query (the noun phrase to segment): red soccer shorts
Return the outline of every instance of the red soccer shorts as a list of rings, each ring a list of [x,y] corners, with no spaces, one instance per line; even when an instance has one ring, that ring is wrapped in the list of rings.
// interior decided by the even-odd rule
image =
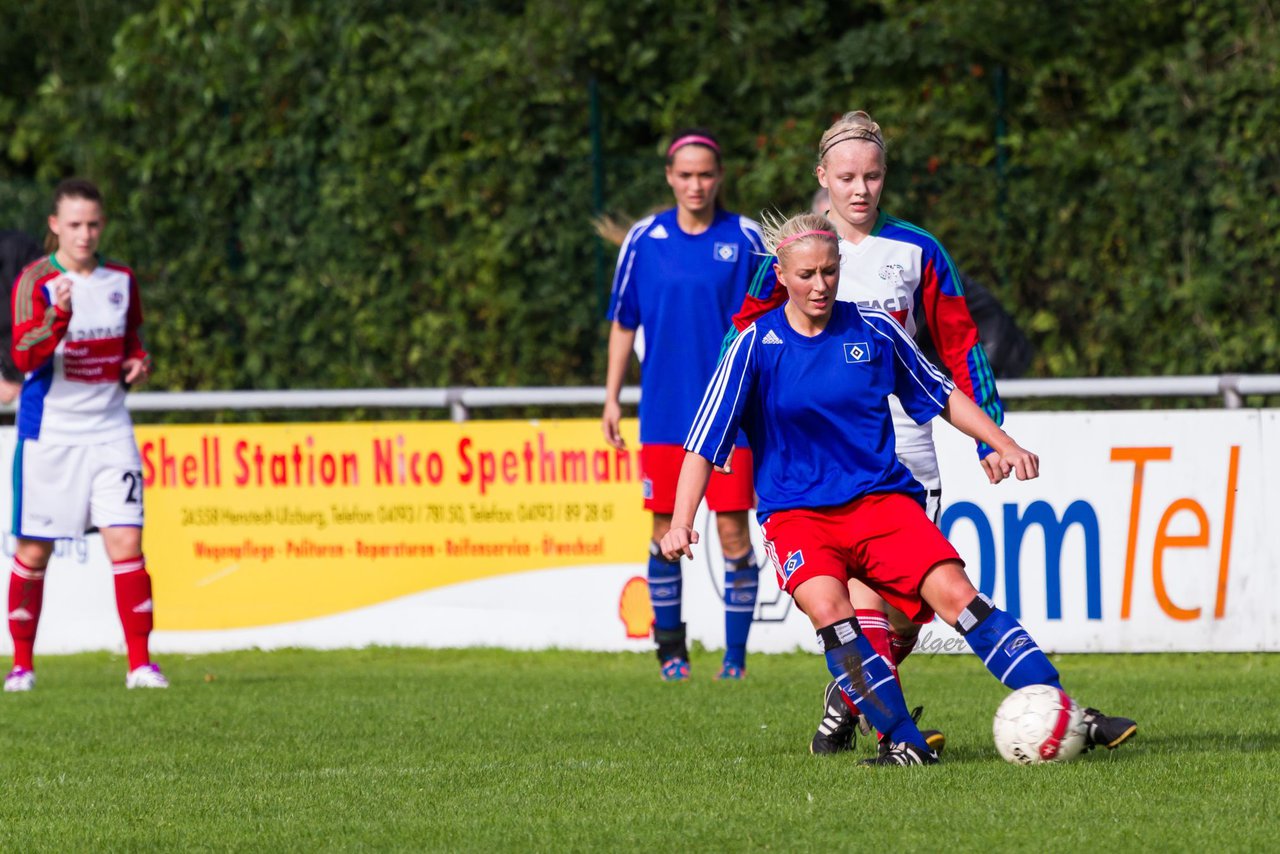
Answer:
[[[929,571],[943,561],[960,559],[958,553],[929,519],[916,501],[903,493],[866,495],[842,506],[830,508],[781,510],[771,514],[762,528],[767,550],[774,563],[780,587],[790,594],[803,582],[816,576],[830,576],[843,581],[856,577],[918,624],[929,623],[935,613],[920,597],[920,585]]]
[[[645,509],[658,514],[671,514],[674,509],[676,490],[680,471],[686,455],[684,448],[678,445],[643,445],[640,452],[640,463]],[[754,497],[752,455],[749,448],[739,447],[734,449],[731,460],[731,473],[725,474],[713,471],[707,488],[706,497],[709,509],[715,512],[733,512],[750,510],[755,506]]]

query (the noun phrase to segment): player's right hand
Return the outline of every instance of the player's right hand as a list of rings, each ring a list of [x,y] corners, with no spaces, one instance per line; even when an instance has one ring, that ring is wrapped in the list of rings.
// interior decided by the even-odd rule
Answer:
[[[606,441],[610,446],[620,449],[625,448],[625,442],[620,432],[621,408],[617,401],[606,401],[602,418],[602,430]]]
[[[71,297],[73,281],[69,276],[60,276],[51,283],[53,291],[55,305],[59,308],[68,313],[71,311]]]
[[[692,558],[691,545],[699,542],[699,534],[688,526],[672,526],[661,539],[659,547],[665,559],[672,562],[682,556]]]

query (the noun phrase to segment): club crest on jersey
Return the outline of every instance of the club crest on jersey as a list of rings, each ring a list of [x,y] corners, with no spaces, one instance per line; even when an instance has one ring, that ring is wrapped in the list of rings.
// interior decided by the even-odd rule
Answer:
[[[884,265],[879,272],[879,277],[895,285],[899,285],[903,284],[903,276],[904,268],[897,263]]]
[[[865,342],[843,342],[843,349],[846,363],[861,363],[870,361],[870,352],[868,346]]]
[[[738,244],[734,243],[715,242],[714,247],[714,254],[716,259],[725,262],[735,262],[738,258]]]
[[[113,291],[109,298],[110,302],[114,305],[120,305],[124,299],[124,294],[118,291]]]
[[[797,549],[787,556],[787,562],[782,565],[782,580],[784,584],[791,579],[791,574],[804,565],[804,553],[799,549]]]

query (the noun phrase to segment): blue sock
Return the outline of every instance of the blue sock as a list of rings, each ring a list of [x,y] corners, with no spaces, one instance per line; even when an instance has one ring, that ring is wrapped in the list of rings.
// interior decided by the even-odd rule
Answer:
[[[681,616],[682,577],[680,559],[670,563],[663,558],[656,543],[651,543],[648,567],[648,582],[651,601],[655,616],[655,628],[660,631],[672,631],[682,627]]]
[[[956,627],[974,652],[995,677],[1009,688],[1015,690],[1029,685],[1044,684],[1061,689],[1058,672],[1028,633],[1014,617],[995,607],[992,601],[983,594],[979,594],[959,615]]]
[[[726,651],[723,662],[745,668],[746,645],[753,621],[758,589],[758,569],[753,551],[740,558],[725,560],[724,591]]]
[[[840,687],[874,728],[894,742],[908,742],[932,752],[910,716],[900,687],[887,661],[875,651],[859,630],[856,618],[849,618],[819,630],[818,639],[824,649],[829,671]]]

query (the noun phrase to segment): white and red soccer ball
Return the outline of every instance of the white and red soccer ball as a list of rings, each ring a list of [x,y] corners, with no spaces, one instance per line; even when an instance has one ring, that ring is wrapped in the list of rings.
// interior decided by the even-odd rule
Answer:
[[[1069,761],[1081,753],[1086,743],[1083,709],[1059,688],[1046,685],[1032,685],[1014,691],[1007,696],[997,709],[993,725],[993,735],[998,752],[1008,762],[1020,764],[1034,764]]]

